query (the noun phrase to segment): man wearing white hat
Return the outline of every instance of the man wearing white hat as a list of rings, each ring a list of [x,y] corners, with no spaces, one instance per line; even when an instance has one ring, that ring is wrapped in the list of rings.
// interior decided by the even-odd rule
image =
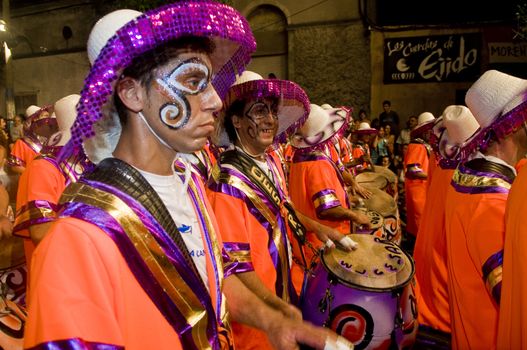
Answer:
[[[455,169],[459,162],[463,161],[466,154],[472,152],[467,149],[467,145],[474,145],[468,141],[478,131],[479,125],[468,108],[460,105],[451,105],[446,108],[441,116],[435,123],[430,143],[439,162],[430,181],[426,196],[426,201],[416,239],[413,257],[415,262],[416,270],[416,292],[420,329],[417,339],[416,348],[419,348],[419,341],[441,344],[446,348],[450,346],[450,338],[451,328],[447,278],[448,276],[446,254],[446,244],[444,216],[446,196]]]
[[[406,237],[411,241],[416,237],[425,203],[428,184],[427,179],[432,168],[430,160],[431,148],[429,144],[429,135],[430,131],[434,125],[435,118],[429,111],[419,114],[417,126],[411,132],[411,140],[404,158],[405,178],[405,194],[406,216],[406,232],[411,235]]]
[[[481,348],[490,349],[496,348],[496,343],[502,276],[503,249],[505,232],[505,212],[508,194],[516,175],[515,164],[527,151],[527,135],[523,127],[524,113],[514,113],[526,91],[525,81],[494,70],[484,73],[467,91],[465,102],[482,128],[473,141],[479,145],[479,150],[470,155],[472,159],[461,163],[453,174],[451,186],[448,190],[445,208],[445,219],[448,267],[449,300],[451,308],[452,344],[453,349]]]
[[[55,117],[52,113],[52,107],[51,105],[40,108],[32,105],[26,109],[27,120],[24,122],[23,137],[16,140],[11,151],[7,164],[15,173],[22,174],[31,161],[37,156],[48,139],[57,129]]]
[[[325,225],[333,228],[344,235],[352,232],[350,220],[359,225],[369,226],[370,222],[368,217],[361,212],[350,209],[350,203],[341,171],[335,163],[325,152],[327,144],[332,143],[344,132],[347,126],[348,117],[340,108],[324,109],[317,105],[311,103],[311,111],[306,122],[293,138],[292,144],[295,150],[290,170],[289,187],[291,198],[297,210]],[[307,262],[312,262],[313,254],[311,249],[301,247],[293,251],[298,261],[302,261],[302,251]],[[296,288],[301,287],[304,270],[294,263],[293,276]],[[312,231],[308,231],[306,238],[314,248],[321,248],[323,244]],[[326,246],[331,247],[331,242],[327,242]]]
[[[371,136],[378,133],[377,129],[373,128],[366,122],[361,122],[356,130],[353,131],[353,134],[357,135],[358,141],[352,145],[352,159],[351,166],[355,174],[368,170],[374,171],[374,165],[371,159],[370,152],[370,146]]]
[[[209,182],[209,197],[220,227],[221,235],[229,260],[225,266],[226,274],[237,274],[244,283],[271,306],[289,317],[301,319],[300,311],[293,306],[299,300],[291,279],[291,253],[290,240],[297,236],[302,239],[305,234],[301,226],[305,225],[310,231],[316,231],[324,242],[330,238],[337,241],[344,238],[338,231],[323,226],[294,210],[288,195],[286,180],[279,161],[268,153],[272,144],[286,139],[305,119],[309,112],[309,101],[304,91],[296,84],[287,80],[265,79],[256,73],[245,70],[230,89],[224,104],[225,108],[221,116],[223,139],[229,138],[230,144],[222,154]],[[260,331],[237,323],[233,323],[234,342],[237,349],[274,349],[266,335]]]
[[[142,14],[131,10],[114,11],[97,22],[88,41],[88,55],[92,65],[81,94],[71,138],[60,154],[60,159],[82,159],[86,154],[97,167],[64,189],[60,215],[35,251],[31,284],[31,305],[25,331],[25,348],[186,349],[228,349],[232,346],[227,312],[235,319],[266,331],[276,348],[295,349],[301,341],[322,350],[327,343],[333,346],[342,344],[335,334],[286,317],[269,307],[245,287],[236,276],[224,277],[222,257],[224,252],[216,223],[201,180],[184,160],[183,166],[174,166],[175,159],[186,159],[203,147],[214,130],[214,113],[221,109],[221,97],[232,83],[236,74],[244,69],[255,49],[255,41],[247,22],[237,11],[226,5],[205,1],[180,1]]]
[[[526,192],[527,176],[526,169],[522,168],[511,187],[506,206],[504,253],[502,271],[502,282],[497,341],[497,349],[527,349],[527,343],[527,310],[525,301],[527,294],[525,268],[527,252],[526,228],[525,221],[527,210]],[[501,109],[501,115],[499,119],[504,121],[503,125],[498,125],[497,132],[505,127],[519,127],[524,136],[527,135],[526,125],[527,117],[527,80],[522,79],[499,72],[492,72],[489,76],[496,86],[496,96],[489,96],[490,101],[484,100],[486,104],[492,101],[492,107]],[[521,146],[525,148],[525,137]]]

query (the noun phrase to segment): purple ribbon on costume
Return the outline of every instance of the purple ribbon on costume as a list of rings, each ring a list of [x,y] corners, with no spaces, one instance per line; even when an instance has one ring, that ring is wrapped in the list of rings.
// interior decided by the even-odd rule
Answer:
[[[124,350],[124,346],[122,346],[86,341],[79,338],[74,338],[70,339],[45,342],[27,349],[30,350],[87,350],[85,349],[94,350]]]
[[[134,275],[142,287],[180,337],[181,341],[186,349],[194,349],[195,345],[192,339],[192,328],[160,285],[150,271],[132,243],[121,225],[108,213],[102,209],[78,202],[69,202],[64,204],[64,208],[60,216],[70,216],[94,224],[109,235],[113,239]],[[194,292],[209,315],[209,323],[207,327],[207,334],[210,344],[217,344],[218,338],[215,313],[212,306],[210,297],[200,281],[199,276],[195,275],[176,245],[162,227],[147,210],[131,197],[103,183],[81,179],[80,181],[89,185],[94,188],[99,189],[117,196],[127,204],[134,212],[160,245],[167,257],[180,275]]]

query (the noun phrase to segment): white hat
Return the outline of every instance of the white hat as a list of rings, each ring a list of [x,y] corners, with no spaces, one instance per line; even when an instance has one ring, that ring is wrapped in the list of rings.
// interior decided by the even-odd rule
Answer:
[[[66,144],[69,140],[71,136],[71,132],[70,129],[74,122],[76,117],[76,106],[81,96],[77,94],[73,94],[62,98],[55,102],[54,107],[54,113],[56,116],[59,131],[50,137],[49,145],[54,146],[62,146]]]
[[[371,128],[370,124],[366,122],[361,122],[359,125],[358,129],[354,130],[353,133],[361,135],[362,134],[377,134],[378,132],[378,130],[374,128]]]
[[[306,121],[297,133],[301,138],[296,138],[292,145],[296,148],[303,149],[307,149],[315,147],[319,147],[329,142],[333,141],[334,137],[337,137],[346,130],[348,117],[342,115],[342,108],[323,109],[323,108],[315,104],[311,104],[311,110]],[[351,113],[350,109],[345,112],[349,115]]]
[[[460,159],[460,153],[464,147],[468,145],[479,129],[480,127],[476,119],[468,108],[462,105],[451,105],[445,109],[442,115],[443,123],[446,128],[439,141],[439,150],[441,157],[448,159],[457,159],[457,161],[466,160],[464,159]]]
[[[521,79],[501,72],[496,70],[489,70],[482,75],[469,89],[466,94],[465,99],[466,104],[482,128],[486,128],[490,126],[502,116],[506,114],[527,100],[527,80]]]
[[[429,112],[422,112],[418,117],[418,122],[416,126],[411,132],[411,137],[417,137],[434,126],[435,118],[433,114]]]
[[[25,116],[28,117],[29,117],[41,109],[40,107],[33,105],[32,105],[28,107],[27,108],[25,112]]]
[[[89,36],[87,44],[87,52],[90,64],[92,64],[98,56],[103,47],[104,47],[110,38],[116,33],[118,29],[142,14],[141,12],[128,9],[120,9],[122,10],[117,10],[106,15],[97,21],[92,30]]]

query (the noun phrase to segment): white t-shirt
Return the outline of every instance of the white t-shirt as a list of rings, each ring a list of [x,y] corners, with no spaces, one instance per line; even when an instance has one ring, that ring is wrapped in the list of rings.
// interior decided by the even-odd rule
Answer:
[[[208,290],[208,278],[206,268],[206,253],[202,237],[202,234],[197,215],[188,192],[182,195],[183,180],[175,173],[173,175],[165,176],[154,174],[137,169],[145,178],[158,194],[177,226],[201,277]]]

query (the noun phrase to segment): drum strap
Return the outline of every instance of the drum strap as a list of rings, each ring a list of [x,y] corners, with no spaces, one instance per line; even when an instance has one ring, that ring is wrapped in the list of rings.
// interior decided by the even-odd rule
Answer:
[[[271,180],[258,166],[251,158],[241,152],[237,152],[236,150],[230,150],[222,153],[220,162],[223,163],[229,164],[233,166],[248,177],[250,181],[256,185],[270,200],[277,210],[283,207],[286,211],[286,219],[289,226],[299,243],[303,245],[305,242],[306,230],[304,226],[299,220],[290,202],[286,200],[282,201],[281,197],[276,187]]]

